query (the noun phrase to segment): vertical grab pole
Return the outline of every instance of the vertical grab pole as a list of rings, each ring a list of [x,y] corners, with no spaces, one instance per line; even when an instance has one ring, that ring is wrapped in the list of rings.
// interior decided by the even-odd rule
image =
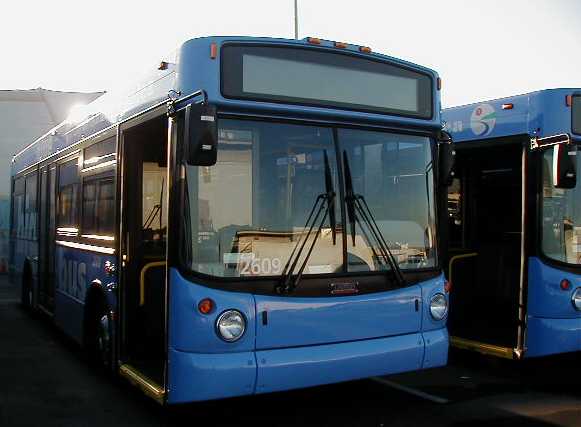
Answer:
[[[517,341],[517,345],[514,353],[517,359],[522,359],[526,350],[525,345],[526,323],[526,297],[525,288],[528,284],[527,269],[527,239],[526,241],[528,220],[526,213],[528,202],[527,194],[528,174],[528,151],[526,145],[523,145],[521,163],[521,238],[520,247],[521,256],[520,265],[520,278],[518,300],[518,318]]]
[[[298,0],[294,0],[294,36],[297,41],[298,39]]]

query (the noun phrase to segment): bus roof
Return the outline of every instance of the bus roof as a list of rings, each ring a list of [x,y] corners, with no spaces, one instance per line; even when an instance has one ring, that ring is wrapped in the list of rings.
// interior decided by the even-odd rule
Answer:
[[[442,117],[445,124],[445,130],[452,134],[454,142],[462,142],[496,138],[517,135],[526,135],[543,137],[563,133],[571,133],[571,108],[567,101],[567,97],[573,94],[581,93],[581,89],[569,88],[562,88],[558,89],[547,89],[534,92],[450,108],[443,110]]]
[[[212,37],[194,38],[184,42],[176,52],[163,60],[158,67],[138,82],[125,90],[105,94],[92,103],[78,109],[65,121],[49,131],[14,156],[12,170],[14,174],[46,158],[57,154],[82,140],[111,127],[150,107],[168,100],[170,94],[180,98],[200,90],[207,92],[208,101],[216,105],[220,111],[240,111],[299,118],[314,118],[331,121],[369,122],[381,125],[392,125],[437,128],[441,127],[439,90],[433,100],[433,117],[429,120],[383,114],[299,105],[229,99],[222,96],[220,86],[220,54],[213,55],[213,48],[217,51],[223,43],[229,42],[298,46],[335,52],[339,51],[399,66],[426,74],[435,82],[439,78],[435,71],[412,63],[381,54],[369,52],[357,45],[348,44],[339,48],[331,41],[315,39],[316,44],[309,38],[298,40],[250,37]]]

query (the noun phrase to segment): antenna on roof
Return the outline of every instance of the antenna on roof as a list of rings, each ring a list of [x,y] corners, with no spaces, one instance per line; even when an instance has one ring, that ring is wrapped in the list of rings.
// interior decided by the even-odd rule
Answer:
[[[294,35],[296,40],[298,40],[298,0],[294,0]]]

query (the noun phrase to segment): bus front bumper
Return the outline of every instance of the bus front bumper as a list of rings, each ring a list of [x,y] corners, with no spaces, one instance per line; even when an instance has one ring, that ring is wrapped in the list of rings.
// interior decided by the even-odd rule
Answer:
[[[306,387],[441,366],[446,364],[448,352],[448,334],[445,328],[427,332],[391,337],[315,346],[276,349],[237,353],[202,354],[182,352],[170,347],[169,356],[169,390],[167,402],[173,404],[279,391]]]

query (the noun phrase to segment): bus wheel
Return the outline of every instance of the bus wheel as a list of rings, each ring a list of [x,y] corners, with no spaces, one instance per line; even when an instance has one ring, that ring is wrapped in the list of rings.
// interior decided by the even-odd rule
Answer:
[[[22,275],[21,292],[21,304],[23,308],[27,310],[31,310],[33,305],[33,298],[31,278],[31,273],[29,265],[25,264]]]
[[[112,323],[110,315],[106,311],[104,304],[94,310],[89,323],[87,333],[88,337],[87,344],[87,349],[90,360],[102,366],[107,370],[111,370],[113,366],[113,344]]]
[[[96,349],[98,353],[100,361],[107,369],[111,368],[113,363],[112,358],[112,342],[111,325],[109,315],[103,314],[98,320],[97,332],[96,337]]]

